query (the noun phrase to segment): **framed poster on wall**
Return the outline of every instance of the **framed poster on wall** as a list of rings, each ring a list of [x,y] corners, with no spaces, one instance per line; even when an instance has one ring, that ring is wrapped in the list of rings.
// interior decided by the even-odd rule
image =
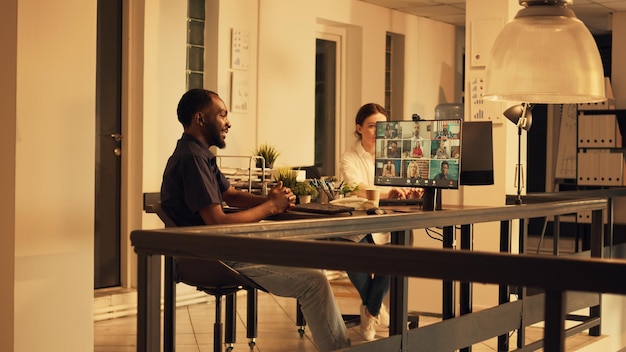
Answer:
[[[236,71],[232,72],[231,91],[231,112],[248,112],[249,88],[249,75],[247,72]]]
[[[231,54],[231,69],[248,70],[250,65],[250,32],[236,29],[232,29]]]

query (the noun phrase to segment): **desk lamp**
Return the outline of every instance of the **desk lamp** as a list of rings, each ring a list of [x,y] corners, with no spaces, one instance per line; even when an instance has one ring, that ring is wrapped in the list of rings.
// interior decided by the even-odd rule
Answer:
[[[521,138],[522,130],[528,131],[532,124],[532,112],[533,105],[525,103],[520,104],[522,105],[514,105],[503,112],[504,116],[518,127],[518,158],[516,167],[517,179],[516,181],[517,185],[517,197],[514,204],[523,204],[521,193],[521,185],[522,181],[521,178],[522,174],[521,159]]]
[[[564,104],[606,101],[605,92],[603,67],[597,46],[590,32],[569,7],[574,0],[519,0],[519,4],[525,7],[516,14],[514,19],[505,25],[492,46],[491,58],[486,68],[484,98],[489,100]]]

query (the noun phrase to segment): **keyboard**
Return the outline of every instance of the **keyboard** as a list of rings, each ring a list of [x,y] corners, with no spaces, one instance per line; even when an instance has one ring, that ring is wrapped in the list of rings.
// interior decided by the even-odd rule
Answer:
[[[405,206],[416,205],[421,206],[423,203],[423,199],[412,198],[410,199],[380,199],[379,201],[379,205],[382,206]]]
[[[329,215],[343,213],[347,212],[351,213],[356,210],[354,207],[338,205],[331,204],[311,203],[307,203],[305,204],[297,204],[289,210],[293,211],[306,212],[310,213],[323,214]]]

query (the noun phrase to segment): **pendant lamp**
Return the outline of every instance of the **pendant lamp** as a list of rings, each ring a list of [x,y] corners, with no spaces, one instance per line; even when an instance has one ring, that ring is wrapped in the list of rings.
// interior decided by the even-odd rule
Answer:
[[[484,98],[489,100],[508,101],[523,101],[535,103],[576,103],[599,102],[606,100],[603,67],[597,46],[591,34],[569,7],[574,0],[519,0],[519,4],[525,7],[519,11],[513,20],[506,24],[496,39],[492,48],[490,61],[486,68]]]

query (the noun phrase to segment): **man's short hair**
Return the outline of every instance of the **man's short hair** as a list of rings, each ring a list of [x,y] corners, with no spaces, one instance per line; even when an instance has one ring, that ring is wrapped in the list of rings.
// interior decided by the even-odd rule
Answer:
[[[178,119],[185,128],[190,125],[194,114],[205,109],[213,104],[213,98],[215,97],[219,98],[218,94],[212,91],[197,88],[187,91],[181,98],[177,107],[177,113]]]

